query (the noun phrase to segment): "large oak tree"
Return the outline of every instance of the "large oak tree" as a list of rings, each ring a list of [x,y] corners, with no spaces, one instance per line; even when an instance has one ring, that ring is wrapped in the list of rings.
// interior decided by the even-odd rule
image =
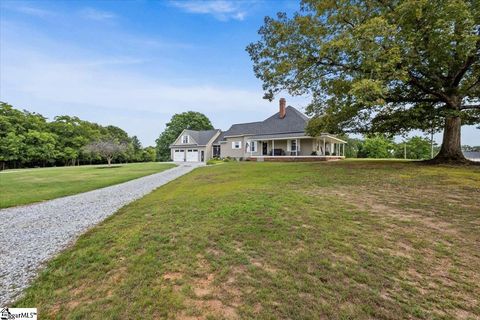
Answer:
[[[461,151],[460,136],[462,124],[479,124],[480,118],[480,0],[401,0],[385,1],[325,0],[321,1],[305,0],[301,2],[300,11],[290,18],[285,13],[279,13],[276,18],[266,17],[264,25],[258,30],[261,38],[258,42],[250,44],[247,49],[254,63],[254,72],[263,82],[266,98],[271,99],[279,92],[285,90],[294,95],[309,95],[313,98],[307,110],[314,116],[308,127],[309,134],[317,134],[322,131],[401,134],[413,129],[418,129],[426,131],[443,129],[443,143],[435,161],[440,162],[450,161],[459,162],[466,161]]]

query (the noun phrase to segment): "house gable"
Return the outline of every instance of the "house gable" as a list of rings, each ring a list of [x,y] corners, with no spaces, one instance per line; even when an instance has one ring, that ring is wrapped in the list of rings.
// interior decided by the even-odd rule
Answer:
[[[171,144],[176,146],[189,145],[198,145],[197,141],[192,136],[189,131],[191,131],[187,129],[184,129],[174,142]],[[183,142],[183,138],[184,136],[188,137],[188,142],[186,143]]]

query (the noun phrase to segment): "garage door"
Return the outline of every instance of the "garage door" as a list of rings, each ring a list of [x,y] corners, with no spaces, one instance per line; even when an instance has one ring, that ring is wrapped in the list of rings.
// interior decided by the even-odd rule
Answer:
[[[184,161],[185,150],[181,149],[178,149],[174,150],[174,159],[172,160],[177,161]]]
[[[198,149],[188,149],[187,152],[186,161],[189,162],[198,162]]]

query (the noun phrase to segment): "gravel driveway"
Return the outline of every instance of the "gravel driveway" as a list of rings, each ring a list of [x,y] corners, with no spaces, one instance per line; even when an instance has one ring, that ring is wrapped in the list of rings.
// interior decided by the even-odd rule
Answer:
[[[26,288],[37,273],[42,264],[50,259],[74,241],[77,237],[88,229],[114,213],[120,208],[133,201],[140,198],[166,183],[193,170],[198,164],[181,164],[176,167],[159,173],[143,177],[116,185],[31,205],[9,208],[0,210],[0,307],[5,306]]]

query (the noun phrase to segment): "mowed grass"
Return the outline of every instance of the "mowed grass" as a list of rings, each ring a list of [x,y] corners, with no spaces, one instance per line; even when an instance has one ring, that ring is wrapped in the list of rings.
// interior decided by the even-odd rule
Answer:
[[[23,169],[0,172],[0,208],[9,207],[47,200],[88,191],[124,182],[130,180],[162,171],[173,167],[176,165],[153,162],[148,163],[117,164],[110,167],[100,165],[68,167],[42,168],[36,169]]]
[[[480,172],[479,168],[428,167],[411,162],[343,161],[328,163],[229,163],[201,168],[166,185],[126,207],[81,237],[77,243],[53,260],[14,306],[19,307],[38,307],[41,319],[120,319],[124,318],[181,319],[478,319],[480,315]]]

